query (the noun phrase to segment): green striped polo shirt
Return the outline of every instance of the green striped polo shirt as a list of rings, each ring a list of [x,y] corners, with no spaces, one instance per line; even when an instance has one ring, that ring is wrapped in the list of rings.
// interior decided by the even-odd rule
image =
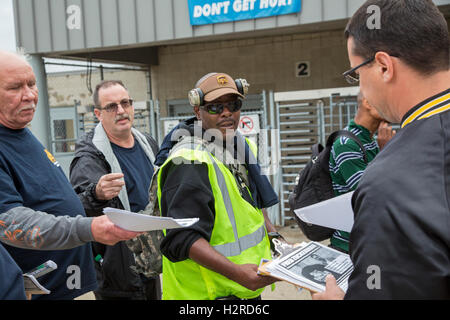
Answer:
[[[355,141],[346,137],[341,137],[334,142],[330,155],[329,168],[334,192],[336,196],[355,190],[367,165],[363,158],[363,152]],[[357,136],[365,148],[368,162],[372,161],[379,151],[378,143],[372,138],[369,130],[355,123],[352,119],[344,130],[348,130]],[[331,238],[331,245],[339,248],[346,252],[349,252],[349,233],[347,232],[336,230]]]

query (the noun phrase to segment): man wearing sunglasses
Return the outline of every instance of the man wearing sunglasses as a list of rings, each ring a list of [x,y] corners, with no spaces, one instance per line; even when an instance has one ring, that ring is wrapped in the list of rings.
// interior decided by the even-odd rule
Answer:
[[[99,216],[103,214],[103,208],[112,207],[137,212],[145,208],[149,199],[148,191],[154,168],[153,164],[158,148],[156,141],[148,135],[144,134],[133,128],[134,112],[133,101],[130,97],[127,89],[121,81],[107,80],[97,84],[93,97],[95,107],[94,112],[100,123],[90,132],[84,135],[76,145],[76,153],[70,167],[70,180],[82,202],[88,216]],[[159,277],[148,278],[143,275],[134,273],[130,267],[135,265],[133,254],[124,242],[120,242],[113,246],[107,246],[97,243],[93,243],[94,258],[98,257],[95,264],[100,289],[94,292],[97,299],[102,300],[125,299],[158,299],[160,295],[160,288]]]
[[[349,60],[354,70],[344,73],[359,81],[362,93],[383,118],[390,122],[401,124],[401,129],[384,149],[366,169],[352,199],[355,221],[350,237],[350,255],[354,265],[345,299],[450,299],[450,234],[449,230],[450,212],[450,106],[449,35],[446,20],[431,0],[369,0],[357,11],[348,24],[345,33],[347,40]],[[313,299],[326,299],[343,298],[344,294],[337,286],[334,278],[329,275],[325,292],[314,295]],[[380,8],[380,29],[367,28],[368,13],[373,6]]]
[[[266,232],[276,231],[263,210],[279,202],[267,178],[261,174],[256,159],[256,146],[252,145],[236,132],[240,117],[240,111],[248,84],[242,79],[234,79],[223,73],[210,73],[200,79],[188,95],[196,117],[183,123],[166,137],[161,147],[162,152],[157,156],[156,164],[162,164],[158,176],[158,198],[162,215],[177,218],[200,218],[199,222],[189,228],[168,230],[160,248],[163,255],[163,299],[194,299],[198,300],[215,299],[254,299],[259,297],[265,286],[274,282],[274,278],[258,276],[257,269],[262,258],[271,259],[269,240]]]

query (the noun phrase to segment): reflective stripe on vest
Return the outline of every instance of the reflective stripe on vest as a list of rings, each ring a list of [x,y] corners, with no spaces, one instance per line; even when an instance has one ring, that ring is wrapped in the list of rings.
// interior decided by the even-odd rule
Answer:
[[[219,187],[222,193],[223,199],[229,219],[233,229],[235,241],[236,242],[213,246],[213,248],[226,257],[235,256],[248,249],[257,245],[264,239],[265,235],[265,229],[264,225],[262,226],[254,232],[240,238],[238,236],[237,228],[235,220],[234,213],[231,201],[224,177],[214,158],[208,153],[214,167]]]
[[[213,246],[214,249],[226,257],[236,256],[241,254],[242,252],[259,244],[265,237],[265,228],[264,224],[254,232],[239,238],[238,235],[234,212],[229,193],[224,176],[217,164],[217,162],[212,155],[208,152],[203,144],[199,143],[195,143],[196,141],[191,140],[187,141],[181,141],[177,147],[177,150],[185,148],[186,149],[202,151],[207,153],[213,165],[216,175],[219,187],[221,191],[228,217],[233,229],[235,242]]]

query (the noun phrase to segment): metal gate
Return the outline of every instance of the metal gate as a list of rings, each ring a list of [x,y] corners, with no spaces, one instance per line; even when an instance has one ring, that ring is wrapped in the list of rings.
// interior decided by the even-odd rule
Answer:
[[[279,170],[274,180],[275,187],[279,194],[280,202],[280,224],[284,226],[287,221],[293,219],[288,202],[288,197],[295,185],[295,178],[309,160],[311,155],[311,146],[318,142],[323,144],[330,133],[346,126],[356,113],[357,105],[356,99],[359,87],[345,88],[278,93],[274,94],[275,108],[275,127],[278,133],[277,140],[271,145],[277,149],[280,162]]]
[[[75,150],[75,144],[77,140],[79,131],[77,125],[78,124],[76,111],[76,107],[57,107],[55,108],[50,108],[50,116],[51,144],[50,149],[66,175],[68,176],[70,163],[72,161]]]

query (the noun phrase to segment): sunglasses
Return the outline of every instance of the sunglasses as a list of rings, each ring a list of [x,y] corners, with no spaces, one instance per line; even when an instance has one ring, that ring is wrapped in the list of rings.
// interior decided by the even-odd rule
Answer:
[[[210,114],[221,114],[223,111],[225,107],[231,112],[235,112],[239,111],[242,107],[242,101],[238,99],[237,100],[229,102],[222,103],[212,103],[201,106],[202,109],[206,111]]]
[[[106,107],[102,107],[98,108],[101,110],[105,110],[107,112],[117,112],[119,105],[121,105],[123,109],[127,109],[133,105],[133,100],[131,99],[122,99],[119,104],[117,103],[110,103],[105,106]]]

